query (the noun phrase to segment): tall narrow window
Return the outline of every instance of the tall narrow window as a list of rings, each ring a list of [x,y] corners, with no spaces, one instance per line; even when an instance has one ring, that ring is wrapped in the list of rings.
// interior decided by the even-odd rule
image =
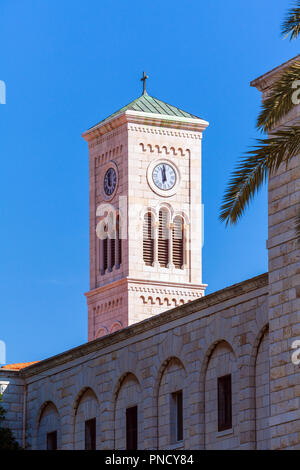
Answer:
[[[139,407],[136,406],[129,408],[126,409],[126,449],[129,450],[137,450],[138,448],[138,408]]]
[[[182,269],[182,268],[184,261],[184,226],[182,217],[175,217],[173,225],[172,233],[173,249],[173,263],[177,269]]]
[[[116,245],[115,240],[114,238],[111,238],[110,241],[111,258],[111,270],[115,265],[115,249]]]
[[[85,450],[96,450],[96,418],[94,418],[89,420],[85,421]]]
[[[154,245],[153,222],[153,217],[150,211],[144,216],[143,231],[143,259],[146,265],[151,266],[153,265],[154,259]]]
[[[117,215],[116,222],[116,241],[118,249],[118,259],[117,264],[120,266],[122,262],[122,242],[120,230],[120,217],[121,216]]]
[[[226,375],[218,378],[218,432],[233,428],[232,427],[232,379],[231,375]]]
[[[176,392],[171,394],[171,443],[175,443],[183,440],[183,395],[182,390]]]
[[[52,431],[54,432],[47,433],[47,450],[57,450],[57,431]]]
[[[168,224],[169,226],[168,213],[166,210],[161,210],[159,213],[159,218],[158,241],[158,260],[161,267],[167,267],[169,262],[169,231]]]

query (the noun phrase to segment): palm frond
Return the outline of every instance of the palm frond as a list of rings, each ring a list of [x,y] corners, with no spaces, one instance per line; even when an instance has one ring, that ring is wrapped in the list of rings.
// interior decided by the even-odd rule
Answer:
[[[276,81],[273,86],[270,94],[264,101],[259,115],[257,121],[257,128],[264,132],[268,132],[272,130],[277,123],[292,109],[295,104],[299,104],[300,90],[300,60],[290,65],[281,75]]]
[[[288,163],[292,158],[300,153],[300,127],[292,126],[279,130],[269,138],[257,140],[257,145],[244,156],[233,173],[223,199],[220,216],[220,220],[226,223],[235,224],[243,214],[250,202],[266,180],[269,174],[277,170],[282,162]]]
[[[296,39],[300,33],[300,1],[298,0],[295,4],[293,8],[289,9],[281,27],[281,32],[283,36],[290,36],[290,40]]]

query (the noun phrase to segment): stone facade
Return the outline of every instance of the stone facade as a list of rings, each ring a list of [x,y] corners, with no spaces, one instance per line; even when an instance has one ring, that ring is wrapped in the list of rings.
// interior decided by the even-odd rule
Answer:
[[[45,449],[47,434],[56,429],[59,449],[84,449],[84,422],[96,418],[96,449],[126,449],[126,409],[138,406],[138,449],[300,449],[300,413],[299,409],[300,381],[299,367],[291,361],[293,342],[299,339],[300,253],[294,230],[294,219],[300,204],[300,158],[294,158],[288,167],[282,166],[269,180],[269,235],[267,244],[269,257],[269,272],[204,297],[201,273],[201,248],[194,251],[199,254],[180,273],[160,272],[158,265],[146,270],[141,261],[141,243],[134,231],[139,233],[128,214],[128,230],[135,242],[125,241],[122,248],[124,257],[122,265],[102,276],[98,263],[95,210],[102,197],[97,195],[97,171],[113,157],[119,168],[119,187],[129,198],[129,206],[136,200],[150,197],[134,190],[128,180],[135,175],[141,181],[153,152],[163,151],[170,156],[172,146],[186,154],[175,155],[173,149],[170,158],[186,159],[185,169],[191,164],[192,154],[200,160],[199,139],[194,142],[190,135],[199,135],[199,126],[203,124],[177,120],[178,126],[198,126],[198,132],[194,129],[174,129],[168,117],[163,119],[163,130],[155,117],[152,121],[148,115],[142,124],[136,114],[128,113],[107,123],[92,131],[96,134],[88,138],[90,152],[91,248],[91,289],[87,296],[89,312],[89,342],[64,353],[32,365],[18,372],[0,368],[0,382],[9,423],[21,445],[31,449]],[[231,426],[224,430],[219,429],[219,398],[218,379],[231,376]],[[174,438],[174,395],[182,391],[183,409],[183,435],[181,441]],[[266,95],[272,82],[284,65],[251,83]],[[185,195],[192,196],[184,185],[182,199],[172,195],[173,210],[185,202]],[[297,108],[284,124],[294,123],[299,113]],[[156,210],[160,203],[155,197],[148,204]],[[201,175],[201,169],[196,162],[195,174]],[[183,132],[188,146],[181,143]],[[194,205],[188,198],[189,210]],[[187,225],[194,219],[192,214]]]
[[[83,449],[83,422],[92,417],[97,418],[97,449],[125,449],[125,408],[138,405],[139,449],[171,448],[190,449],[238,448],[242,449],[267,448],[267,435],[264,431],[265,405],[269,401],[268,388],[265,383],[268,376],[268,364],[265,359],[265,338],[268,322],[268,275],[263,275],[204,297],[151,318],[41,362],[15,373],[0,370],[0,381],[20,380],[26,385],[26,447],[33,449],[45,448],[45,437],[55,426],[59,429],[58,440],[61,449]],[[233,427],[230,432],[218,433],[216,418],[216,376],[230,371],[233,375]],[[172,440],[170,394],[179,389],[183,389],[184,417],[183,441],[176,444]],[[9,383],[4,394],[4,399],[9,410],[14,404]],[[14,420],[14,415],[10,415],[12,427],[22,437],[22,419]],[[259,385],[259,394],[255,396],[255,379]],[[24,399],[20,393],[20,403]],[[256,420],[260,424],[256,430]]]

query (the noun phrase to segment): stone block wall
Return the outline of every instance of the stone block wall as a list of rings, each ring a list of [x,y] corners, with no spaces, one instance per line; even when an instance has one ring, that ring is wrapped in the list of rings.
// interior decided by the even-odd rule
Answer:
[[[260,412],[256,410],[256,405],[260,407],[267,402],[267,388],[255,395],[255,378],[261,376],[263,359],[258,359],[261,349],[261,343],[268,324],[268,276],[264,275],[186,304],[114,333],[24,369],[17,377],[25,381],[28,390],[26,402],[26,442],[28,447],[33,449],[44,448],[46,435],[56,422],[60,433],[59,444],[62,449],[83,448],[83,424],[86,418],[97,417],[97,449],[125,449],[126,407],[138,405],[139,449],[189,449],[222,448],[255,449],[265,437],[256,436],[256,415],[260,418]],[[218,375],[231,370],[233,374],[234,402],[234,416],[232,433],[219,436],[214,411],[217,407],[216,390]],[[183,441],[175,444],[172,435],[171,393],[183,389],[184,419]],[[44,413],[47,409],[52,411],[52,415]],[[4,372],[0,370],[1,379]]]

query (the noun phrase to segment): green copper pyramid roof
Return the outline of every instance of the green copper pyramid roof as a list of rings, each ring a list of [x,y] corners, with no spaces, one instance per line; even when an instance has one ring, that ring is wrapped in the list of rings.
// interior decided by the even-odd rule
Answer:
[[[115,117],[124,112],[128,110],[138,111],[148,113],[152,113],[166,115],[189,118],[192,119],[199,119],[199,117],[175,107],[155,98],[150,96],[146,93],[141,96],[122,108],[111,115],[98,124],[101,124],[107,121],[113,117]]]

